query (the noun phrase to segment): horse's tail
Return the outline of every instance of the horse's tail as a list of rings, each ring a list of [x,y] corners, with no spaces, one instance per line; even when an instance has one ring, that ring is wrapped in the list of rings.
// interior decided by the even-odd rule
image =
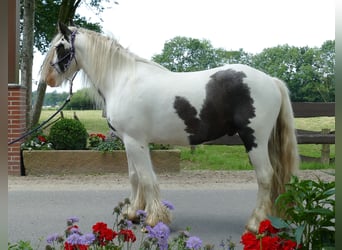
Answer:
[[[278,79],[274,78],[276,83],[278,86],[281,93],[281,106],[276,123],[274,127],[268,144],[268,148],[270,160],[273,167],[274,173],[271,186],[271,199],[273,203],[278,196],[285,191],[285,184],[288,183],[292,175],[296,175],[299,163],[299,157],[297,147],[297,142],[294,121],[294,117],[291,102],[289,96],[288,90],[284,82]]]

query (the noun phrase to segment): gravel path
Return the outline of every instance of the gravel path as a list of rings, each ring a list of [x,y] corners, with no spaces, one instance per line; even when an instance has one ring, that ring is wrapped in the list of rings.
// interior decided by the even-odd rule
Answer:
[[[14,176],[9,176],[8,181],[8,190],[88,190],[96,189],[100,190],[119,189],[126,189],[130,188],[127,174],[107,174],[105,175],[78,175],[58,176],[54,175],[46,176],[26,176],[22,177]],[[254,171],[205,171],[183,170],[179,173],[175,174],[159,174],[158,177],[161,189],[225,189],[229,188],[240,189],[249,189],[257,186]],[[326,181],[333,181],[336,177],[328,173],[334,173],[334,170],[301,170],[298,175],[302,179],[310,179],[317,180],[317,178]]]

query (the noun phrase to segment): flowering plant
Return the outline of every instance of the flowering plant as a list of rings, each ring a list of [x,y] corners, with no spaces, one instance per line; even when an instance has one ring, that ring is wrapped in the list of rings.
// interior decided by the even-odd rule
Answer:
[[[296,241],[289,238],[284,237],[281,230],[277,229],[272,225],[270,220],[266,219],[260,223],[258,233],[256,234],[249,232],[244,233],[241,238],[241,242],[244,246],[244,250],[260,250],[264,249],[271,250],[292,250],[300,248],[300,245],[297,245]]]
[[[76,223],[80,221],[77,217],[72,217],[67,220],[67,228],[64,236],[55,233],[48,236],[46,240],[48,244],[45,249],[50,250],[95,250],[99,249],[108,250],[120,250],[124,248],[129,249],[133,249],[133,243],[137,242],[138,237],[140,238],[137,249],[145,250],[152,249],[166,250],[171,249],[185,250],[186,249],[198,250],[202,248],[202,243],[201,239],[195,236],[191,236],[188,229],[179,233],[178,237],[170,240],[170,230],[168,226],[161,222],[152,227],[145,224],[147,213],[142,210],[137,210],[137,215],[140,220],[140,229],[127,219],[125,208],[130,204],[129,198],[124,201],[119,203],[114,209],[113,214],[116,218],[112,228],[108,227],[106,223],[102,222],[95,223],[92,227],[92,231],[87,233],[82,233],[80,229]],[[168,201],[162,201],[163,205],[172,211],[175,207]],[[214,249],[210,246],[207,246],[203,249]],[[136,237],[139,230],[141,235]],[[229,248],[232,250],[235,248]]]
[[[91,133],[88,138],[90,147],[97,147],[101,142],[105,141],[106,137],[106,136],[100,133]]]
[[[39,132],[33,135],[30,139],[25,142],[21,144],[21,149],[34,150],[45,150],[52,149],[52,143],[48,142],[47,136],[42,132],[40,130]]]

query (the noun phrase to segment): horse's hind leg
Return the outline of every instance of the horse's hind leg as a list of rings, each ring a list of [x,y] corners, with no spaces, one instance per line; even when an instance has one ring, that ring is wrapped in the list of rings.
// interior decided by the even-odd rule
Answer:
[[[249,155],[251,162],[255,169],[257,179],[258,189],[257,195],[256,206],[251,215],[246,227],[247,230],[254,232],[258,232],[259,223],[263,220],[267,218],[267,215],[271,215],[272,210],[271,193],[271,189],[273,173],[273,169],[269,159],[268,152],[268,147],[267,142],[258,142],[258,145],[249,152]]]
[[[171,220],[169,212],[165,206],[161,204],[159,187],[157,183],[157,179],[152,166],[148,144],[140,142],[130,137],[126,136],[123,138],[129,163],[130,173],[130,178],[132,186],[131,204],[128,211],[128,215],[129,219],[134,220],[136,217],[136,211],[145,209],[147,216],[146,223],[153,226],[161,221],[167,224],[171,224]]]

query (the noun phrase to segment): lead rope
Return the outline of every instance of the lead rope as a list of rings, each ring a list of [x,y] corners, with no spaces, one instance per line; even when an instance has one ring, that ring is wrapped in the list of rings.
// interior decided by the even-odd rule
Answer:
[[[8,143],[8,146],[13,144],[23,139],[32,134],[41,128],[53,118],[59,113],[63,110],[63,109],[70,101],[73,94],[72,91],[73,80],[74,80],[78,72],[77,70],[73,75],[71,79],[67,79],[70,83],[70,87],[69,94],[67,98],[61,107],[53,114],[46,120],[41,123],[40,125],[33,129],[23,134],[23,135],[16,139]]]

